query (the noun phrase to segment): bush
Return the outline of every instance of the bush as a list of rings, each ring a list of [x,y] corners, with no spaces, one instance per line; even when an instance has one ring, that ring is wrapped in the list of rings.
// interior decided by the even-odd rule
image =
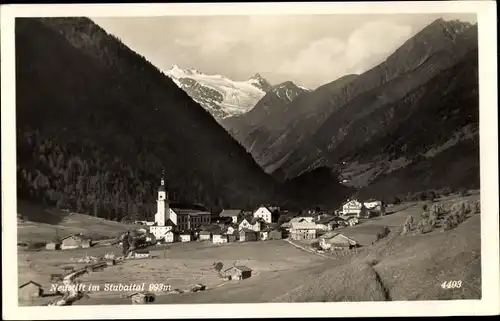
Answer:
[[[401,203],[401,199],[400,198],[396,196],[396,198],[395,196],[392,203],[395,205],[399,204]]]
[[[424,211],[423,213],[422,211],[421,218],[421,219],[425,219],[429,218],[430,214],[430,212],[428,211]]]
[[[423,211],[427,211],[428,207],[428,204],[424,203],[422,206]]]

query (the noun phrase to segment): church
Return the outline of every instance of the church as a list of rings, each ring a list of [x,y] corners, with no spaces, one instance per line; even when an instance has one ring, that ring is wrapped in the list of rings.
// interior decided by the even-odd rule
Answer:
[[[164,177],[162,174],[161,182],[160,186],[158,190],[157,207],[157,212],[155,215],[154,225],[150,226],[150,232],[155,236],[157,240],[163,239],[167,242],[174,242],[174,237],[173,230],[177,223],[177,214],[170,208],[167,195],[167,191],[165,185]]]
[[[162,173],[161,183],[158,190],[157,207],[157,211],[155,215],[155,220],[154,225],[150,226],[150,232],[155,236],[157,240],[163,239],[167,242],[174,242],[174,232],[190,233],[198,229],[203,225],[209,225],[211,222],[211,213],[204,207],[200,205],[186,204],[169,204],[168,195],[164,180],[164,176]]]

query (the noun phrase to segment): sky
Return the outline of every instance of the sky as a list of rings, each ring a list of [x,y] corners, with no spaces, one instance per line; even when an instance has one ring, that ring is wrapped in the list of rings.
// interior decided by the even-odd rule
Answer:
[[[312,15],[246,15],[224,16],[184,16],[91,18],[108,32],[116,36],[126,45],[143,56],[161,70],[165,71],[176,65],[182,68],[193,68],[207,74],[219,74],[234,80],[246,80],[258,72],[273,85],[287,80],[312,89],[348,74],[358,74],[368,70],[383,61],[408,39],[434,20],[441,18],[448,20],[458,19],[476,24],[476,14],[435,14],[349,15],[316,14]]]

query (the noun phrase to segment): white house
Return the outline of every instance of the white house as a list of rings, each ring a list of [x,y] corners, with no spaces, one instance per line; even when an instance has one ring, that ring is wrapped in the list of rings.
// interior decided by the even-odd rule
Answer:
[[[271,210],[268,207],[262,206],[260,207],[254,211],[253,215],[255,218],[259,218],[263,219],[266,223],[272,223],[272,214]]]
[[[347,202],[343,204],[342,209],[343,215],[354,215],[359,216],[362,207],[362,203],[356,200],[348,200]]]
[[[249,229],[258,232],[261,230],[262,226],[262,222],[260,218],[253,217],[255,218],[244,218],[239,222],[238,226],[238,230],[247,229]]]

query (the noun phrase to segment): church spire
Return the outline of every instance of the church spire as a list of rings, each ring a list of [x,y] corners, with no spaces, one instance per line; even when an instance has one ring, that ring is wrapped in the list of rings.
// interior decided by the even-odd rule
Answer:
[[[161,179],[161,184],[159,188],[159,191],[164,191],[166,190],[165,183],[165,179],[164,181],[165,176],[164,174],[164,170],[162,170]]]

